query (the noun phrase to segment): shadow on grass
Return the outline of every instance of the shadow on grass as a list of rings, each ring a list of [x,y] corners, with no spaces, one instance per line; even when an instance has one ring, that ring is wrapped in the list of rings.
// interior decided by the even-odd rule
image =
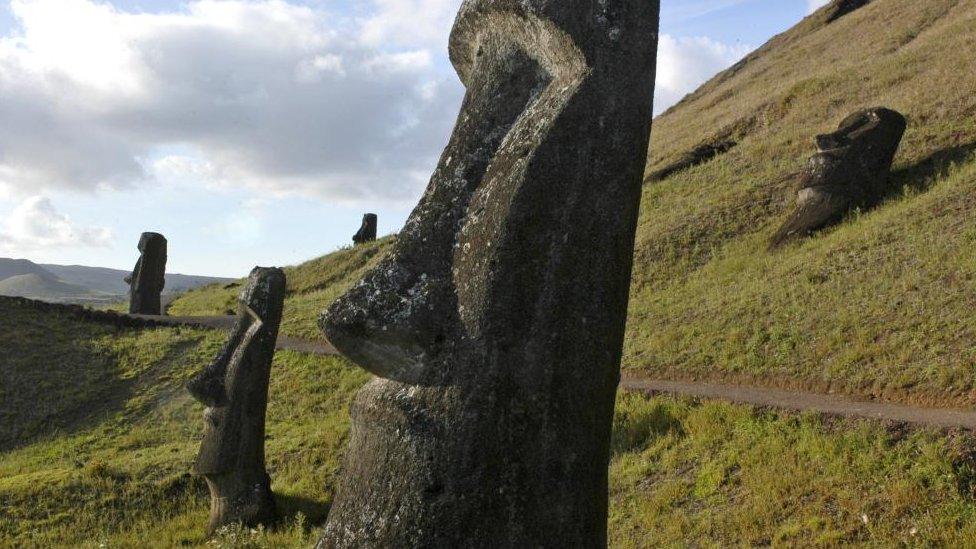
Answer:
[[[105,326],[96,326],[59,317],[38,317],[27,311],[6,311],[12,324],[0,320],[0,331],[8,332],[0,337],[0,348],[4,348],[4,356],[0,358],[0,452],[15,450],[48,438],[75,434],[100,423],[124,410],[130,420],[145,412],[161,391],[159,380],[170,373],[172,366],[185,359],[186,353],[198,344],[198,340],[180,342],[169,349],[159,361],[137,375],[131,376],[119,367],[119,358],[110,351],[101,351],[85,344],[86,340],[106,337],[122,337],[131,332],[127,329],[121,331]],[[144,393],[151,396],[135,408],[127,410],[127,402]]]
[[[330,503],[299,496],[275,494],[276,503],[278,508],[278,526],[286,526],[294,524],[298,513],[304,514],[306,528],[320,527],[325,523],[331,507]]]
[[[628,406],[621,406],[615,416],[611,450],[614,456],[630,452],[647,446],[651,441],[671,433],[683,434],[683,428],[679,419],[666,407],[646,401],[642,401],[636,407]]]
[[[953,165],[970,159],[976,152],[976,142],[971,142],[950,147],[936,151],[914,164],[892,172],[890,179],[890,191],[876,202],[879,203],[902,194],[906,188],[916,192],[925,192],[937,181],[947,176]]]

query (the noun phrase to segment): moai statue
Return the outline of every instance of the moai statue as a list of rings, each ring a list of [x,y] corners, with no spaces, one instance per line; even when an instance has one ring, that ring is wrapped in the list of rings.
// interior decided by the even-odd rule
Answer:
[[[467,91],[455,129],[423,198],[409,218],[390,254],[320,318],[321,329],[341,352],[377,377],[361,390],[352,406],[353,426],[341,483],[319,547],[594,547],[606,545],[610,435],[627,308],[635,233],[652,114],[659,8],[658,0],[466,0],[461,7],[450,40],[450,57]]]
[[[285,292],[285,274],[280,268],[254,268],[240,296],[238,319],[229,339],[216,359],[186,385],[189,392],[207,407],[204,413],[205,434],[192,472],[206,479],[211,494],[210,532],[225,524],[240,523],[250,526],[269,523],[275,516],[275,503],[265,465],[264,444],[269,378],[282,311]]]
[[[151,232],[142,233],[138,246],[141,255],[134,268],[132,274],[124,279],[130,286],[130,301],[129,310],[130,314],[160,315],[162,311],[160,297],[165,285],[165,270],[167,258],[167,241],[163,235]]]
[[[797,185],[797,207],[770,241],[770,250],[839,222],[846,212],[855,207],[868,207],[876,203],[889,191],[888,182],[892,163],[907,125],[906,118],[896,111],[883,108],[875,108],[857,112],[844,119],[835,133],[817,136],[816,141],[818,152],[811,158]]]
[[[377,236],[377,226],[378,218],[376,214],[368,213],[364,215],[360,229],[357,232],[353,237],[354,244],[360,244],[375,241]]]

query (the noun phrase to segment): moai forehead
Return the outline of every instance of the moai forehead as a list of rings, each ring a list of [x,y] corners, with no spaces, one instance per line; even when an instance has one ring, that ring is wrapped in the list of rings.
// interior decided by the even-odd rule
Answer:
[[[250,274],[247,282],[238,299],[239,303],[251,311],[261,319],[273,318],[280,316],[282,299],[286,291],[285,273],[279,268],[266,268],[256,267]]]
[[[149,250],[159,249],[161,247],[165,246],[167,242],[164,236],[158,233],[149,232],[142,233],[137,247],[139,251],[144,253]]]
[[[907,126],[907,121],[900,113],[886,108],[873,108],[856,112],[845,118],[840,124],[837,131],[829,134],[818,135],[815,140],[819,152],[810,158],[805,187],[821,186],[850,187],[851,196],[859,197],[863,191],[871,192],[872,180],[886,176]]]
[[[815,138],[819,151],[823,152],[865,144],[876,144],[880,148],[889,148],[898,144],[907,126],[907,121],[900,113],[886,108],[874,108],[856,112],[850,115],[841,122],[837,131],[829,134],[819,135]]]

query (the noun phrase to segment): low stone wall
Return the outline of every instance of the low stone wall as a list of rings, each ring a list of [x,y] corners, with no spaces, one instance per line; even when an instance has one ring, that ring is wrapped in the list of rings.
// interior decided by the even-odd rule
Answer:
[[[106,311],[94,310],[80,305],[51,303],[27,298],[17,297],[0,296],[0,315],[6,309],[13,307],[27,308],[47,313],[57,313],[82,320],[110,324],[120,328],[140,328],[165,326],[170,325],[154,320],[135,318],[113,311]]]

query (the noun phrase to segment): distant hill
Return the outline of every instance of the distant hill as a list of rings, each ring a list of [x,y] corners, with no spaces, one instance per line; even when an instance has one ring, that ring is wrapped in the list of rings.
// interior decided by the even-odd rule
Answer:
[[[61,265],[42,264],[41,267],[55,275],[63,281],[103,292],[117,294],[124,294],[128,292],[128,286],[123,280],[132,272],[115,269],[74,265],[65,266]],[[167,273],[165,291],[169,293],[181,292],[209,284],[225,284],[230,282],[234,279],[226,278],[186,275],[171,273]]]
[[[27,297],[49,301],[82,303],[122,301],[127,297],[128,286],[123,280],[131,272],[114,269],[73,265],[67,266],[46,264],[41,265],[25,259],[0,258],[0,295],[19,297]],[[166,294],[174,294],[211,284],[226,284],[233,279],[175,274],[166,274]]]
[[[53,275],[40,266],[26,259],[12,259],[0,258],[0,281],[11,277],[30,274],[45,275]]]
[[[110,295],[77,285],[67,283],[45,274],[32,273],[13,276],[0,280],[0,295],[16,297],[23,297],[63,301],[78,298],[90,299],[95,298],[108,298]]]

